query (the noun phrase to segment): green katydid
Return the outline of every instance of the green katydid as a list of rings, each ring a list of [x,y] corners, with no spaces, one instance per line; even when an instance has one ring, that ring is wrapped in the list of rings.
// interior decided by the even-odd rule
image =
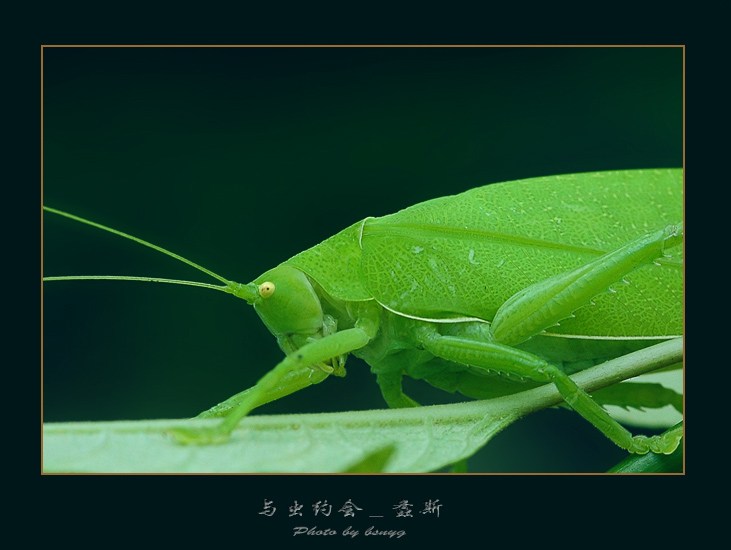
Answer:
[[[214,430],[173,430],[176,440],[187,445],[224,442],[239,421],[256,407],[319,382],[331,374],[342,376],[349,353],[368,362],[390,408],[418,406],[401,388],[404,374],[477,399],[513,392],[535,384],[555,383],[565,402],[621,447],[635,453],[671,453],[680,442],[682,428],[649,438],[631,435],[569,377],[573,365],[593,364],[683,333],[682,197],[683,177],[681,168],[588,173],[505,182],[421,203],[386,217],[363,219],[318,245],[296,255],[247,284],[235,283],[146,241],[48,207],[43,209],[126,237],[188,263],[224,283],[219,285],[145,277],[92,276],[48,277],[44,280],[79,279],[119,279],[189,284],[226,291],[252,304],[286,356],[253,387],[229,401],[225,418]],[[526,380],[522,386],[506,379]]]

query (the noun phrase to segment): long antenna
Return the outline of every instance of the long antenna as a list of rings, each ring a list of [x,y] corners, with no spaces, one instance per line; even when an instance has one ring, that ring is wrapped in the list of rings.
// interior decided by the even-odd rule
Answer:
[[[233,294],[251,303],[258,297],[258,290],[254,284],[245,285],[231,281],[191,261],[165,249],[134,236],[50,207],[43,206],[43,210],[107,231],[119,236],[126,238],[170,256],[199,270],[224,283],[225,287],[205,283],[148,277],[114,276],[66,276],[44,277],[44,281],[73,280],[124,280],[178,284],[207,288],[222,291]]]

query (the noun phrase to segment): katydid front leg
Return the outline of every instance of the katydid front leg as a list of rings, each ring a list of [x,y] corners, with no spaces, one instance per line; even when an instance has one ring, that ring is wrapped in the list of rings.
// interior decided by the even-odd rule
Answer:
[[[181,444],[213,444],[225,442],[241,419],[262,402],[267,402],[271,393],[282,391],[282,384],[289,374],[315,364],[325,362],[358,349],[366,345],[373,336],[368,326],[360,328],[357,323],[355,328],[331,334],[321,339],[311,342],[289,355],[257,382],[219,425],[213,428],[186,429],[182,428],[170,430],[170,434]]]
[[[252,409],[276,400],[323,381],[331,374],[321,368],[315,368],[308,366],[284,375],[277,388],[264,395],[257,391],[257,395],[261,395],[260,399],[252,405]],[[194,418],[222,418],[226,416],[251,394],[256,391],[256,387],[252,387],[241,392],[199,414]]]
[[[491,329],[492,341],[480,341],[468,336],[442,336],[433,328],[423,327],[418,335],[425,349],[437,356],[459,363],[543,382],[553,382],[569,405],[619,446],[631,452],[641,454],[650,452],[669,454],[676,449],[682,436],[682,429],[673,430],[658,437],[634,436],[619,424],[563,371],[536,356],[513,347],[569,316],[578,308],[587,304],[597,295],[638,267],[651,263],[662,256],[665,248],[674,246],[682,240],[682,229],[678,226],[669,226],[639,238],[618,249],[575,269],[544,280],[528,287],[508,300],[496,314]]]

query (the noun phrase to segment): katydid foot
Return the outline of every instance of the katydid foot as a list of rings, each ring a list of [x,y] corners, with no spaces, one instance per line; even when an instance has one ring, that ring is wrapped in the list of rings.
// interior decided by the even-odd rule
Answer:
[[[683,428],[682,423],[672,429],[660,435],[650,437],[639,435],[633,437],[627,450],[631,453],[638,454],[646,454],[650,452],[669,455],[677,449],[683,436]]]

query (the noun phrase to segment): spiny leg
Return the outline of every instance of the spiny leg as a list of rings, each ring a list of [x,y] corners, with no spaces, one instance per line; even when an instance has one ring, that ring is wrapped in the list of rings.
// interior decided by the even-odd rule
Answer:
[[[174,429],[169,432],[180,444],[212,444],[225,442],[240,420],[261,403],[268,401],[268,397],[273,392],[281,391],[283,382],[291,372],[347,354],[366,345],[372,336],[365,329],[357,327],[335,333],[310,343],[289,355],[274,368],[264,375],[243,399],[237,404],[220,424],[213,428],[204,428],[192,429],[182,428]]]
[[[599,294],[605,291],[636,269],[653,263],[664,255],[664,250],[681,243],[683,238],[682,227],[678,223],[646,234],[639,238],[586,264],[530,285],[507,300],[496,313],[491,328],[491,332],[495,341],[508,345],[515,345],[527,340],[570,316],[579,308],[588,304]]]
[[[590,422],[616,444],[632,453],[644,454],[650,451],[657,453],[669,454],[677,448],[682,433],[678,432],[667,433],[662,436],[634,436],[617,422],[567,375],[563,371],[530,353],[494,342],[487,342],[455,336],[441,336],[436,332],[423,330],[420,335],[420,339],[425,349],[436,356],[473,367],[529,379],[539,382],[554,383],[564,399],[572,408]]]
[[[490,329],[491,341],[485,342],[466,337],[442,336],[435,330],[423,329],[419,336],[425,348],[436,356],[460,363],[543,382],[553,382],[566,402],[618,445],[634,453],[642,454],[650,451],[669,454],[678,446],[683,430],[674,430],[655,437],[634,436],[620,425],[564,372],[534,355],[511,347],[536,335],[570,315],[578,308],[589,303],[597,295],[637,268],[651,263],[663,255],[665,249],[682,242],[682,226],[670,225],[662,229],[651,232],[621,247],[577,268],[546,279],[524,289],[506,301],[496,314]]]

